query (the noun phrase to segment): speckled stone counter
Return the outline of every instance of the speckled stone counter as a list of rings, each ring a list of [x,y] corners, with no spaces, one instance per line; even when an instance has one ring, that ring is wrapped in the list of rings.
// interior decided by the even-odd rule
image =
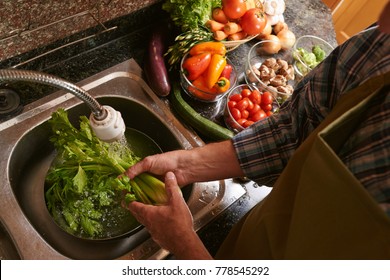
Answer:
[[[149,32],[155,22],[150,22],[149,19],[153,18],[160,19],[165,17],[159,3],[145,9],[124,17],[116,19],[106,25],[118,26],[117,30],[113,33],[99,35],[95,37],[56,51],[49,51],[56,48],[60,42],[48,47],[35,50],[29,53],[0,62],[0,67],[5,68],[20,65],[18,68],[37,70],[56,75],[75,83],[132,57],[142,66],[145,51]],[[285,20],[297,37],[307,34],[319,36],[335,46],[337,45],[333,28],[330,10],[319,0],[286,0]],[[233,225],[254,206],[252,195],[257,193],[253,190],[243,196],[212,222],[198,232],[206,247],[214,254]],[[56,90],[56,89],[38,86],[33,86],[20,83],[12,86],[18,90],[23,105],[28,104]],[[252,41],[229,53],[229,58],[233,61],[239,72],[243,74],[244,59],[250,48],[256,41]],[[94,31],[89,30],[81,34],[76,34],[73,38],[64,40],[75,40],[79,36],[84,37]],[[251,183],[243,184],[244,188],[269,188],[264,186],[255,186]],[[48,54],[37,59],[33,58],[48,51]]]

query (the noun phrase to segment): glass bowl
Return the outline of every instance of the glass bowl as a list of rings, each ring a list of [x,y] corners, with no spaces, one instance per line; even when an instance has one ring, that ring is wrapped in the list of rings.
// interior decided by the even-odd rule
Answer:
[[[225,91],[221,93],[211,93],[205,90],[203,90],[193,85],[191,81],[188,79],[182,66],[185,60],[189,54],[187,54],[181,59],[180,70],[180,82],[183,89],[186,94],[192,98],[198,101],[205,102],[216,102],[220,100],[236,85],[237,79],[237,72],[235,67],[231,61],[227,57],[226,59],[228,64],[232,65],[232,69],[229,80],[230,80],[230,88]]]
[[[308,73],[320,62],[328,56],[332,52],[334,48],[330,44],[324,40],[316,36],[310,35],[305,35],[298,38],[295,43],[293,47],[292,53],[294,60],[294,66],[295,72],[300,79],[304,77]],[[320,47],[323,52],[315,54],[316,52],[312,50],[316,46]],[[306,51],[306,56],[303,56],[302,49]]]
[[[246,58],[245,69],[245,80],[247,84],[256,86],[260,90],[271,92],[280,104],[284,102],[292,93],[295,85],[295,71],[293,65],[293,58],[291,54],[291,50],[284,50],[282,47],[278,52],[274,53],[269,47],[270,44],[280,44],[280,42],[269,40],[262,40],[251,47]]]
[[[256,122],[261,120],[275,113],[279,110],[279,104],[271,93],[264,90],[259,90],[254,85],[242,84],[235,87],[228,93],[224,113],[224,121],[227,127],[234,132],[237,133]]]

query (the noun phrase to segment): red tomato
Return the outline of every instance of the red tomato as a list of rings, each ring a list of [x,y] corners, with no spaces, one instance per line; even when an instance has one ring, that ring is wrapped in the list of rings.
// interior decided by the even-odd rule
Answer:
[[[237,103],[236,101],[228,101],[228,105],[229,109],[234,108]]]
[[[252,115],[250,119],[255,122],[256,122],[263,119],[267,117],[266,113],[262,110],[257,111],[254,115]]]
[[[253,109],[254,105],[252,101],[247,97],[243,98],[246,100],[247,100],[248,104],[247,109],[249,110]]]
[[[236,108],[240,111],[241,111],[245,110],[248,106],[249,105],[248,100],[250,99],[245,98],[243,99],[236,104],[235,108]]]
[[[241,125],[245,128],[248,127],[254,123],[254,121],[248,120],[246,122],[245,121],[243,125]]]
[[[241,17],[240,21],[243,31],[249,35],[257,35],[261,33],[266,25],[267,19],[265,15],[260,8],[253,8],[246,11],[246,13]]]
[[[273,97],[271,93],[266,91],[264,92],[263,93],[261,99],[261,104],[272,104],[273,100]]]
[[[241,92],[242,97],[249,97],[251,94],[252,93],[250,89],[243,89]]]
[[[237,121],[237,122],[240,126],[244,126],[244,123],[248,121],[249,120],[245,119],[242,118]]]
[[[266,112],[273,110],[272,109],[272,104],[261,104],[261,108]]]
[[[250,110],[249,109],[249,114],[250,116],[254,115],[257,111],[261,110],[261,108],[259,104],[254,104],[253,108]]]
[[[248,110],[245,110],[241,111],[241,117],[244,119],[248,119],[249,115],[249,114]]]
[[[232,95],[229,99],[230,101],[234,101],[238,102],[242,100],[242,98],[241,94],[236,94]]]
[[[237,120],[241,119],[241,112],[240,110],[236,108],[233,108],[230,110],[231,114],[236,121],[239,121]]]
[[[253,90],[250,96],[249,97],[250,100],[255,104],[260,104],[261,102],[261,95],[259,91],[257,90]]]
[[[246,2],[245,0],[222,0],[222,7],[223,11],[228,18],[233,19],[238,19],[242,17],[245,13],[247,11]]]
[[[273,115],[273,112],[272,111],[268,111],[267,110],[266,115],[269,116]]]

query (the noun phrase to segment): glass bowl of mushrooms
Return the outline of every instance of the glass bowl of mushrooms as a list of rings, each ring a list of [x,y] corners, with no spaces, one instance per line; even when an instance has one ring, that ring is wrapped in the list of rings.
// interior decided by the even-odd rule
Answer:
[[[271,40],[262,40],[252,46],[248,54],[245,66],[245,79],[247,84],[254,85],[261,90],[265,90],[271,92],[279,103],[282,104],[292,93],[296,84],[293,63],[293,58],[290,49],[284,49],[280,42]]]

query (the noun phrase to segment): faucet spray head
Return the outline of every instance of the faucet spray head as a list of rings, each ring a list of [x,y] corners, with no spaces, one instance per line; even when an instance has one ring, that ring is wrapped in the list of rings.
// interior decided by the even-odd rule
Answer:
[[[92,113],[89,118],[90,124],[97,137],[103,141],[107,142],[111,142],[119,140],[123,137],[125,130],[125,126],[124,121],[120,113],[109,106],[103,106],[104,110],[106,110],[106,114],[105,118],[101,119],[96,119]]]

